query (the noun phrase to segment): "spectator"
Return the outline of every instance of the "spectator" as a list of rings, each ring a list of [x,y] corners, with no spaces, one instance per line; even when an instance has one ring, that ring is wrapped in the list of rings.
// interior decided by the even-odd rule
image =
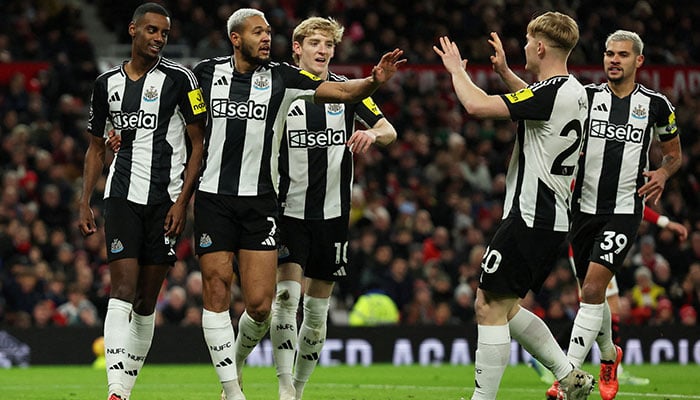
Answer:
[[[85,290],[76,283],[73,283],[68,286],[67,293],[68,301],[57,308],[55,312],[59,315],[58,322],[59,325],[68,326],[92,326],[90,327],[100,326],[102,322],[99,318],[96,307],[87,299]]]
[[[639,325],[645,324],[651,317],[656,310],[659,298],[665,294],[665,290],[660,286],[653,282],[652,277],[652,272],[648,267],[640,266],[635,272],[635,277],[636,283],[632,289],[631,293],[633,301],[632,306],[632,314],[635,319],[635,323]]]

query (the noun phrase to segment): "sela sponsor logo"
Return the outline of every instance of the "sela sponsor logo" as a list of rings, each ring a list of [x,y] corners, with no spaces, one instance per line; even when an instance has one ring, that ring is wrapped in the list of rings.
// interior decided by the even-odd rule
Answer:
[[[211,106],[212,118],[245,119],[264,120],[267,115],[267,105],[263,104],[257,104],[252,100],[245,102],[235,102],[225,98],[221,99],[212,99]]]
[[[138,112],[125,112],[117,111],[111,113],[111,119],[114,128],[118,130],[152,129],[157,128],[158,116],[155,114],[147,113],[140,109]]]
[[[288,131],[289,148],[306,148],[327,147],[341,145],[345,145],[346,139],[345,130],[334,130],[330,128],[323,131],[317,132],[313,132],[305,130],[292,130]]]
[[[643,138],[644,130],[636,128],[629,124],[620,126],[612,124],[604,120],[592,120],[591,124],[590,135],[594,137],[612,140],[616,140],[622,142],[641,143]]]

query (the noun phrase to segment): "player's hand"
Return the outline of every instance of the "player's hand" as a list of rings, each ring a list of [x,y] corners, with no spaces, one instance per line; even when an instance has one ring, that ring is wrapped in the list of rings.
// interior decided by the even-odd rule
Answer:
[[[664,169],[658,169],[653,171],[647,171],[643,172],[643,175],[648,178],[647,183],[642,186],[638,191],[640,197],[646,196],[648,201],[650,201],[654,204],[658,204],[658,200],[660,199],[665,187],[665,183],[668,177]]]
[[[107,139],[105,140],[105,144],[115,153],[119,151],[121,144],[121,135],[116,134],[115,130],[113,129],[112,129],[108,131],[107,135]]]
[[[499,36],[496,32],[490,32],[491,39],[488,40],[488,43],[492,46],[494,50],[494,54],[490,58],[492,65],[493,70],[500,75],[504,74],[508,69],[508,67],[506,58],[502,43]]]
[[[437,55],[441,57],[444,65],[450,74],[456,73],[466,69],[468,62],[466,59],[462,59],[458,47],[455,42],[453,42],[446,36],[444,36],[439,39],[441,47],[433,46],[433,49]]]
[[[683,241],[687,240],[688,235],[688,231],[686,227],[682,224],[670,220],[666,227],[668,229],[678,236],[680,242],[685,242]]]
[[[374,81],[380,84],[387,82],[394,74],[398,69],[398,67],[408,61],[405,59],[398,59],[403,55],[403,51],[397,48],[383,55],[380,61],[372,70],[372,76]]]
[[[372,144],[376,142],[376,133],[370,130],[356,130],[347,142],[346,144],[350,149],[351,152],[356,153],[364,153],[369,150]]]
[[[166,236],[174,237],[179,235],[184,230],[186,219],[186,205],[176,202],[169,210],[165,218],[164,228]]]
[[[80,231],[83,236],[87,236],[91,235],[97,231],[97,229],[94,218],[94,214],[91,208],[87,205],[79,205],[79,215],[78,226]]]

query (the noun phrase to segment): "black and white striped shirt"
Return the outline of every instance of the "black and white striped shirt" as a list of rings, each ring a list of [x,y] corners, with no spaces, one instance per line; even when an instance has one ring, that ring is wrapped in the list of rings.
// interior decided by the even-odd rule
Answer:
[[[287,115],[287,122],[280,150],[279,170],[280,174],[279,197],[284,215],[296,218],[318,220],[336,218],[350,213],[350,197],[353,178],[353,154],[345,144],[355,130],[355,119],[368,127],[374,126],[384,116],[370,97],[361,102],[353,104],[328,104],[318,105],[301,100],[295,101]],[[328,81],[345,81],[345,78],[329,72]]]
[[[109,125],[121,136],[121,146],[109,168],[104,197],[124,198],[138,204],[155,204],[176,200],[182,189],[187,154],[185,125],[206,116],[206,107],[200,87],[193,73],[181,65],[165,58],[160,58],[153,68],[136,81],[130,80],[124,69],[125,63],[109,70],[99,76],[94,83],[87,129],[94,136],[103,137]]]
[[[322,82],[319,78],[286,63],[271,62],[257,68],[254,72],[244,74],[234,71],[232,56],[201,61],[193,70],[203,87],[210,111],[207,127],[205,166],[198,190],[210,193],[241,196],[257,196],[277,191],[278,177],[278,153],[287,113],[293,101],[297,99],[313,100],[314,91]]]
[[[676,125],[674,109],[672,105],[664,95],[638,84],[630,95],[622,99],[614,95],[607,84],[586,85],[590,105],[589,118],[583,150],[584,154],[579,161],[579,166],[573,196],[572,210],[592,214],[634,214],[641,215],[643,211],[643,199],[637,195],[637,191],[647,180],[641,173],[649,169],[649,148],[654,137],[661,141],[665,141],[675,138],[679,133]]]
[[[533,84],[522,90],[502,96],[510,111],[511,118],[519,121],[518,132],[506,178],[506,198],[504,208],[504,218],[510,216],[520,216],[528,227],[558,231],[568,231],[569,222],[568,215],[569,202],[571,195],[570,185],[576,169],[587,111],[586,93],[582,85],[572,75],[555,77]]]

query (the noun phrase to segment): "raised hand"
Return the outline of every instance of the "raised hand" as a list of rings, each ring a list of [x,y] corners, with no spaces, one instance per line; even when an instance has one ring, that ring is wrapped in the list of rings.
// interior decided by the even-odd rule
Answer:
[[[441,47],[433,46],[433,49],[438,56],[440,56],[446,69],[452,74],[465,70],[468,63],[467,59],[462,59],[457,45],[446,36],[444,36],[439,39]]]
[[[403,51],[397,48],[390,52],[384,54],[377,65],[372,68],[372,76],[375,82],[382,84],[388,81],[398,69],[399,66],[407,62],[407,59],[398,59],[403,55]]]

